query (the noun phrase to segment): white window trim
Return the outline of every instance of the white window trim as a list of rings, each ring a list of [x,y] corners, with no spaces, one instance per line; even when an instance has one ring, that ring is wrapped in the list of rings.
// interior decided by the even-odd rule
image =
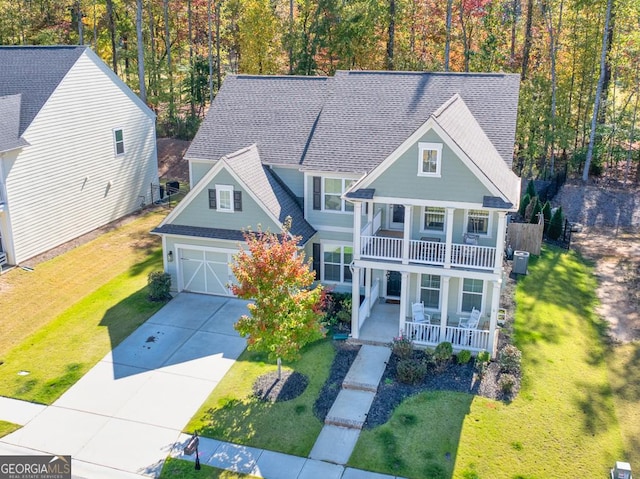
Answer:
[[[482,294],[480,308],[481,313],[484,313],[486,292],[487,286],[488,281],[475,278],[460,278],[460,281],[457,312],[461,315],[465,314],[469,314],[469,312],[463,312],[462,307],[464,280],[467,279],[474,279],[482,281],[483,285],[482,290]],[[470,294],[475,294],[474,292]]]
[[[430,308],[425,305],[425,310],[433,311],[436,312],[441,311],[442,303],[442,290],[443,276],[436,274],[430,274],[430,276],[440,276],[440,286],[438,298],[438,308]],[[422,273],[418,275],[417,290],[417,301],[422,301],[421,293],[422,289],[432,289],[430,288],[422,288],[422,276],[427,274]]]
[[[126,153],[126,147],[124,137],[124,128],[114,128],[112,131],[112,136],[114,144],[114,153],[116,157],[120,156],[124,156]],[[123,152],[118,154],[117,145],[119,143],[116,139],[116,132],[121,130],[122,134],[122,140]]]
[[[441,177],[442,154],[442,150],[443,146],[441,143],[418,142],[418,176],[425,177]],[[423,152],[426,150],[436,150],[436,173],[424,172],[423,169]]]
[[[344,267],[349,265],[344,263],[344,247],[352,247],[352,257],[353,255],[353,244],[349,243],[327,242],[321,242],[321,249],[320,256],[321,261],[320,265],[321,273],[321,282],[329,284],[342,284],[351,285],[353,281],[344,281]],[[325,263],[324,254],[326,248],[335,248],[337,247],[341,247],[340,259],[341,263],[340,274],[340,281],[328,280],[325,277]],[[333,265],[334,263],[330,263]]]
[[[354,211],[347,211],[346,208],[347,200],[343,199],[342,196],[347,188],[346,183],[349,183],[357,181],[356,179],[332,176],[321,176],[321,211],[328,213],[339,214],[348,214],[352,215]],[[338,194],[334,193],[330,193],[331,196],[338,196],[341,202],[341,206],[340,210],[325,209],[325,182],[327,179],[332,180],[341,180],[342,183],[341,188],[341,192]]]
[[[429,233],[435,235],[443,235],[446,233],[447,225],[447,211],[446,207],[432,206],[423,206],[421,211],[421,215],[420,232],[423,233]],[[438,208],[443,209],[443,216],[444,214],[443,223],[443,230],[425,229],[425,217],[427,208]]]
[[[234,190],[233,186],[229,185],[221,185],[215,184],[216,194],[216,211],[221,212],[230,213],[234,213]],[[230,208],[221,208],[221,197],[220,195],[222,191],[229,192],[230,194]]]
[[[466,209],[465,212],[463,227],[463,233],[469,233],[478,234],[480,237],[491,238],[492,226],[494,213],[490,210],[484,210],[481,208],[470,208],[472,209]],[[469,216],[469,210],[476,210],[487,211],[488,213],[487,233],[475,232],[471,232],[467,231]]]

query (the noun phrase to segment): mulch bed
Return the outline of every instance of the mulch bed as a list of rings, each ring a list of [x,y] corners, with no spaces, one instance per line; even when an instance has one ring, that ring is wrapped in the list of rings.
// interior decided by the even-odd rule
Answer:
[[[253,392],[256,397],[264,401],[274,402],[291,400],[302,394],[308,385],[309,381],[308,377],[298,372],[287,370],[282,370],[281,377],[279,380],[277,370],[258,377],[253,385]]]

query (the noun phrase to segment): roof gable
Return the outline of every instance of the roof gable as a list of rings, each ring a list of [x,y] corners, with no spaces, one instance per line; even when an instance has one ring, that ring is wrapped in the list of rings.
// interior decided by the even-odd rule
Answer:
[[[88,48],[83,46],[50,46],[44,47],[36,46],[1,46],[0,51],[0,96],[22,94],[19,135],[22,135],[66,75],[82,54]]]
[[[174,210],[167,216],[160,226],[171,224],[192,201],[200,193],[209,185],[222,170],[227,170],[242,187],[276,224],[282,226],[287,216],[292,218],[291,233],[302,237],[302,244],[309,240],[316,232],[305,220],[302,211],[296,201],[282,186],[262,163],[256,144],[237,151],[233,154],[222,157],[194,187]]]

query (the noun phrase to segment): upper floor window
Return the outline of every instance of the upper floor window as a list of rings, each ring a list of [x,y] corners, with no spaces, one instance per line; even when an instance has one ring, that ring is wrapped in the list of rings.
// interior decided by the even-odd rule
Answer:
[[[436,310],[440,310],[440,301],[441,277],[437,275],[421,274],[420,293],[420,299],[424,304],[425,308]]]
[[[472,233],[484,235],[489,235],[489,228],[490,216],[489,211],[485,210],[468,210],[467,217],[467,233]]]
[[[116,156],[122,155],[125,153],[125,149],[123,133],[123,129],[115,129],[113,130],[114,140],[114,144]]]
[[[441,173],[442,144],[434,143],[421,143],[418,144],[419,148],[419,165],[418,176],[429,176],[440,177]]]
[[[209,208],[222,212],[227,212],[242,211],[242,195],[241,191],[233,189],[233,186],[229,185],[216,185],[216,189],[209,189],[208,192]]]
[[[423,231],[438,231],[443,232],[445,229],[445,221],[446,215],[445,208],[435,207],[424,207],[423,224]]]
[[[342,194],[348,189],[355,180],[338,178],[331,178],[313,177],[313,210],[319,210],[341,212],[352,212],[354,208],[352,203],[341,198]]]

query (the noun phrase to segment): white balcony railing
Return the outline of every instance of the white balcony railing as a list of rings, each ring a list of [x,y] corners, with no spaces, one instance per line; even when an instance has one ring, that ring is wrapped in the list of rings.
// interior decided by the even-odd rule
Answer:
[[[461,244],[452,244],[450,266],[492,270],[495,266],[496,248],[492,247]],[[361,256],[365,258],[391,260],[401,260],[403,256],[403,238],[398,238],[370,235],[361,235]],[[447,261],[445,243],[417,240],[410,240],[408,258],[410,262],[443,266]]]

